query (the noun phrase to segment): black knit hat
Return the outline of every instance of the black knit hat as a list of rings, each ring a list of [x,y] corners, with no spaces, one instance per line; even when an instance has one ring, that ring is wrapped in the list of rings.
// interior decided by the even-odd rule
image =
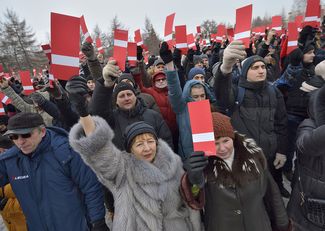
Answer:
[[[21,112],[11,117],[10,118],[8,122],[7,131],[4,135],[15,134],[24,134],[29,133],[35,128],[39,126],[44,125],[44,121],[42,117],[37,113],[25,112]]]
[[[251,56],[242,61],[242,75],[245,79],[247,77],[247,73],[250,67],[256,62],[260,61],[264,63],[265,65],[265,63],[264,59],[260,56],[256,55],[252,55],[254,56]]]
[[[122,80],[126,79],[132,82],[134,87],[135,86],[136,86],[135,80],[134,79],[132,75],[133,74],[128,73],[124,73],[119,77],[118,78],[118,83],[122,82]]]
[[[139,122],[132,123],[131,125],[127,126],[124,133],[124,137],[125,141],[124,146],[126,150],[126,151],[130,152],[132,142],[135,137],[141,134],[145,133],[149,133],[153,135],[157,141],[157,135],[155,129],[150,125],[143,121],[139,121]]]
[[[123,82],[119,82],[121,83],[118,83],[115,87],[113,91],[113,97],[115,104],[116,102],[117,96],[119,92],[126,90],[131,90],[134,94],[135,96],[136,94],[134,87],[133,88],[130,84]]]

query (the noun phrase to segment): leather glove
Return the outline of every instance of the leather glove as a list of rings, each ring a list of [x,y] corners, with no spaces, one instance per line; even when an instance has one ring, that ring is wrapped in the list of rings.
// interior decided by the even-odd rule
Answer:
[[[137,46],[137,60],[139,61],[143,60],[143,48],[141,46]]]
[[[30,97],[34,103],[35,103],[40,106],[44,105],[46,101],[45,97],[39,93],[37,92],[35,92],[31,94]]]
[[[84,53],[88,60],[93,61],[97,59],[94,48],[92,44],[88,42],[84,42],[82,45],[81,49],[83,53]]]
[[[176,67],[180,68],[181,66],[181,56],[182,58],[181,50],[176,48],[175,47],[173,54],[173,60],[174,62]]]
[[[121,75],[122,72],[116,64],[117,63],[116,60],[110,60],[103,69],[103,77],[105,82],[105,86],[112,86],[117,78]]]
[[[110,230],[106,224],[104,219],[97,221],[93,223],[92,224],[91,231],[108,231]]]
[[[205,182],[204,178],[204,174],[203,172],[205,168],[208,164],[208,160],[207,156],[205,156],[203,151],[196,151],[191,154],[191,155],[186,161],[185,167],[187,171],[188,177],[189,180],[192,185],[196,185],[201,188],[203,188]]]
[[[246,57],[245,47],[242,41],[233,41],[228,45],[224,51],[222,64],[220,68],[222,72],[222,73],[226,74],[231,73],[233,66],[236,63],[237,59],[242,60],[244,60]]]
[[[167,42],[163,42],[161,45],[159,52],[161,58],[164,62],[166,64],[171,62],[172,60],[173,62],[173,56],[171,50],[170,50]]]
[[[187,59],[188,57],[189,62],[193,63],[194,57],[194,55],[195,53],[193,49],[189,49],[187,55]]]
[[[286,157],[285,155],[280,153],[276,153],[276,155],[275,159],[273,163],[275,167],[275,169],[279,169],[279,168],[283,167],[286,161]]]
[[[289,61],[292,66],[298,66],[301,62],[302,64],[303,58],[303,51],[302,53],[301,49],[297,48],[296,49],[292,51],[289,55]]]
[[[68,81],[65,87],[69,95],[69,98],[71,103],[75,108],[77,112],[81,117],[85,117],[89,115],[86,101],[86,96],[88,95],[89,91],[88,87],[87,86],[87,81],[83,78],[79,76],[75,76],[75,77]]]

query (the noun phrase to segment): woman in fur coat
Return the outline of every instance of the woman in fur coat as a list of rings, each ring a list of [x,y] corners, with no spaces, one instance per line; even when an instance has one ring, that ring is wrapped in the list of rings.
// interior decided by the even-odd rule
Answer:
[[[171,149],[165,141],[158,139],[154,128],[142,121],[131,124],[126,128],[125,135],[125,147],[126,151],[119,150],[112,142],[115,133],[103,118],[89,115],[80,118],[80,122],[73,127],[70,132],[70,142],[72,147],[79,153],[87,165],[89,165],[96,174],[101,183],[111,190],[115,199],[115,211],[112,229],[114,231],[122,230],[161,231],[188,231],[200,230],[200,220],[198,211],[193,210],[186,206],[181,197],[179,191],[181,177],[184,173],[181,160]]]
[[[204,222],[206,231],[254,231],[291,230],[285,208],[278,188],[267,168],[266,160],[261,149],[257,147],[254,141],[234,132],[233,128],[228,117],[219,113],[212,113],[216,150],[216,156],[207,158],[203,152],[198,151],[193,153],[186,163],[187,172],[182,178],[181,192],[190,207],[196,209],[200,209],[204,208]]]

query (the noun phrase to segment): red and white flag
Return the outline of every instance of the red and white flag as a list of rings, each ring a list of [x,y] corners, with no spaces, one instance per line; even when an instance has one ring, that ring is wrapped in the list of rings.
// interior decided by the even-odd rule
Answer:
[[[138,29],[133,33],[135,33],[134,40],[136,42],[137,46],[142,46],[143,44],[143,42],[141,34],[140,29]]]
[[[302,29],[302,24],[304,16],[303,15],[299,15],[295,17],[295,22],[299,33]]]
[[[88,31],[85,21],[83,14],[80,19],[80,24],[83,35],[84,36],[83,43],[86,41],[90,43],[93,43],[93,41],[91,37],[89,32]]]
[[[19,71],[19,75],[21,80],[24,91],[24,94],[28,95],[32,93],[33,91],[34,93],[34,90],[31,77],[29,71]]]
[[[50,63],[51,61],[51,48],[50,44],[43,44],[45,45],[41,45],[43,51],[46,55]]]
[[[51,13],[51,42],[52,52],[51,56],[52,62],[50,70],[55,78],[65,80],[69,80],[73,76],[79,74],[79,61],[80,39],[80,18],[55,13]]]
[[[272,19],[271,28],[275,30],[277,32],[283,31],[282,30],[282,17],[280,16],[273,16]]]
[[[298,34],[297,26],[295,22],[289,22],[288,25],[288,37],[287,52],[287,56],[292,51],[298,47],[298,38],[299,32]]]
[[[197,34],[201,34],[201,26],[196,26],[196,28]]]
[[[186,54],[188,49],[187,38],[186,25],[181,25],[179,26],[175,26],[175,32],[176,48],[180,49],[182,53],[182,54]]]
[[[125,69],[125,65],[127,52],[128,40],[128,32],[129,31],[125,30],[116,29],[114,32],[114,40],[113,57],[117,62],[117,64],[122,71],[126,70]]]
[[[175,15],[175,13],[171,13],[173,14],[167,16],[166,18],[164,32],[164,42],[165,40],[168,44],[173,38],[172,37],[173,31],[173,27]]]
[[[0,115],[4,115],[6,114],[4,109],[3,104],[7,104],[11,103],[11,99],[6,96],[5,94],[0,91],[0,101],[1,99],[0,108]]]
[[[128,42],[128,46],[127,51],[128,59],[127,57],[129,65],[129,66],[134,67],[137,65],[137,44],[133,42]]]
[[[307,0],[304,22],[303,23],[303,27],[307,25],[309,25],[313,27],[320,27],[320,0]]]
[[[204,100],[196,102],[188,102],[188,108],[189,114],[192,133],[193,147],[194,151],[204,151],[206,155],[210,156],[212,155],[216,155],[215,139],[214,134],[212,119],[209,100]]]
[[[236,25],[234,35],[234,40],[242,40],[247,49],[249,47],[250,39],[251,26],[252,14],[252,4],[251,4],[244,7],[236,9]]]
[[[102,45],[101,39],[98,37],[96,39],[96,46],[99,53],[104,54],[104,49]]]
[[[260,26],[252,28],[252,33],[254,33],[258,35],[263,36],[265,35],[265,26]]]

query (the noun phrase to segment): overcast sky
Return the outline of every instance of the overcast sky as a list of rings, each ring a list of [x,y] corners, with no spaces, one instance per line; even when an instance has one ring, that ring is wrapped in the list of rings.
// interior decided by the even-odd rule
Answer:
[[[163,29],[166,16],[174,12],[176,13],[174,25],[181,25],[186,24],[188,33],[194,33],[197,25],[201,24],[205,19],[213,19],[217,22],[228,22],[234,25],[235,19],[235,9],[253,3],[253,17],[259,16],[263,17],[266,13],[270,16],[280,14],[283,7],[287,15],[292,9],[293,0],[258,0],[253,1],[245,0],[179,0],[102,0],[42,0],[0,0],[0,20],[3,20],[3,14],[7,8],[14,10],[21,19],[25,19],[27,23],[33,30],[36,34],[38,42],[43,43],[47,42],[48,35],[50,31],[50,12],[54,12],[79,17],[83,14],[89,31],[92,32],[97,23],[103,32],[107,32],[110,28],[110,22],[116,14],[120,22],[129,29],[129,33],[133,35],[134,31],[139,28],[143,29],[145,15],[149,18],[160,37],[163,37]]]

